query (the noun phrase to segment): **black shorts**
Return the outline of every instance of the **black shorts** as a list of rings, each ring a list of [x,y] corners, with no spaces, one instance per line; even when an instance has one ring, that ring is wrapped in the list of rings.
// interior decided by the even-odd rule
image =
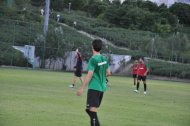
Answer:
[[[137,80],[142,81],[140,80],[145,81],[146,81],[146,76],[138,76]]]
[[[137,74],[133,74],[133,78],[137,78]]]
[[[82,75],[82,69],[78,68],[77,68],[74,74],[75,74],[76,77],[81,77]]]
[[[87,95],[87,99],[86,108],[89,109],[90,107],[94,107],[98,108],[100,106],[103,96],[104,92],[99,91],[91,89],[89,89]]]

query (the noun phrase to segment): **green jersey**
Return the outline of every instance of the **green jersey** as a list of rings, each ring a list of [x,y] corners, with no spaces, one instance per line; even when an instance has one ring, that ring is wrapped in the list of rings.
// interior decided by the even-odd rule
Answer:
[[[108,62],[106,58],[100,54],[96,55],[95,55],[90,58],[88,65],[88,71],[94,71],[93,75],[89,83],[88,88],[89,89],[97,90],[102,92],[106,91],[106,72],[109,67]]]

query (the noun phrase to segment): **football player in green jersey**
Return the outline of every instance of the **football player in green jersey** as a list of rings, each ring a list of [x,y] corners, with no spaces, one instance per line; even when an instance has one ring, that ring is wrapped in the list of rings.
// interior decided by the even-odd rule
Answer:
[[[97,109],[100,105],[103,97],[103,95],[106,90],[106,77],[111,75],[110,74],[109,63],[108,64],[107,58],[100,54],[100,52],[102,48],[102,41],[99,39],[95,39],[92,43],[92,49],[93,55],[90,59],[88,63],[88,72],[86,77],[81,87],[77,92],[77,96],[81,96],[88,84],[87,102],[86,105],[86,111],[90,118],[91,122],[91,126],[100,126],[100,125],[97,114]]]

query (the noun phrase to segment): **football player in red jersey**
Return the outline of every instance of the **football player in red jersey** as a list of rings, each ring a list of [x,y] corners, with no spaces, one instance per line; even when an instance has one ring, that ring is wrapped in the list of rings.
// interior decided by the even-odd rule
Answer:
[[[138,64],[138,60],[135,60],[133,66],[133,77],[134,81],[134,85],[135,87],[137,82],[137,78]]]
[[[136,90],[133,90],[138,93],[140,82],[141,81],[143,81],[144,87],[144,94],[148,93],[145,91],[147,91],[147,87],[146,80],[147,74],[149,70],[148,66],[145,64],[144,59],[145,58],[140,58],[139,61],[138,69],[137,74],[138,78],[137,76],[137,83]]]

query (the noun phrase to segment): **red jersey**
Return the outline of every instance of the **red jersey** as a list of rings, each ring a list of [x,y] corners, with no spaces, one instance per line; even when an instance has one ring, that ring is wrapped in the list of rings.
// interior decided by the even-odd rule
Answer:
[[[147,69],[146,65],[144,64],[139,64],[138,71],[138,76],[146,76],[144,74],[146,73]]]
[[[138,70],[138,66],[139,65],[135,64],[133,66],[133,74],[137,74]]]

